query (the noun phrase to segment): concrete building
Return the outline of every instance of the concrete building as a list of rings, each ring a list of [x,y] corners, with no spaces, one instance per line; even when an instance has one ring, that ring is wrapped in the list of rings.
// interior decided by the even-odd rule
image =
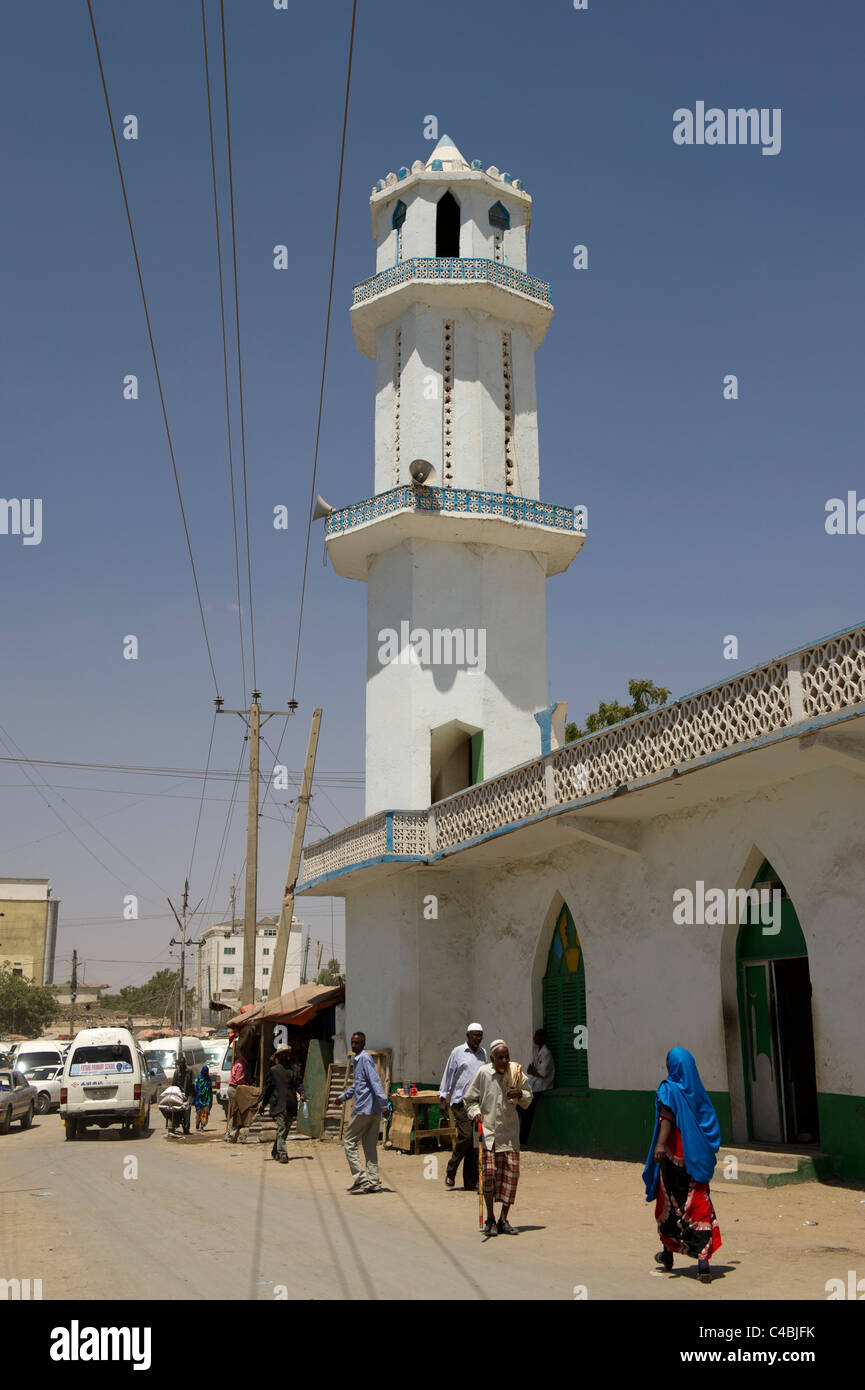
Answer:
[[[58,913],[60,900],[53,897],[48,879],[24,879],[0,878],[0,963],[8,963],[14,972],[39,984],[53,983]]]
[[[393,1047],[394,1076],[436,1086],[446,1057],[472,1018],[526,1061],[534,1028],[546,1025],[557,1079],[538,1107],[532,1141],[585,1152],[644,1158],[668,1048],[691,1049],[718,1111],[725,1143],[820,1147],[840,1174],[865,1179],[865,1063],[861,1019],[865,969],[862,905],[865,892],[865,627],[851,628],[801,647],[664,707],[566,745],[563,704],[547,704],[544,595],[547,578],[565,571],[583,544],[584,511],[540,502],[533,356],[552,312],[548,285],[527,275],[525,256],[531,199],[510,175],[466,161],[446,137],[428,158],[377,183],[371,199],[378,273],[355,288],[352,318],[359,348],[377,359],[375,495],[327,516],[326,543],[336,572],[368,585],[367,817],[305,850],[300,892],[346,899],[347,1029],[365,1029],[371,1047]],[[466,661],[471,629],[485,631],[485,663]],[[410,465],[420,459],[434,467],[424,486],[412,486]]]
[[[201,973],[202,1005],[205,1010],[211,1000],[238,1006],[243,972],[244,944],[242,920],[212,925],[201,932]],[[257,923],[254,988],[256,1002],[267,997],[270,987],[270,976],[279,920],[274,917],[264,917]],[[306,924],[293,917],[281,993],[296,988],[300,982],[307,932]]]

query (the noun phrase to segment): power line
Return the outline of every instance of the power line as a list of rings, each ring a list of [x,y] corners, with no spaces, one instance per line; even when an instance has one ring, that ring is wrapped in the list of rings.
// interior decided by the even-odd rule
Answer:
[[[92,8],[91,0],[87,0],[87,5],[116,162],[133,252],[162,413],[192,573],[207,653],[215,692],[218,697],[219,692],[195,563],[169,423],[141,267],[122,167],[99,43]]]
[[[165,776],[177,779],[191,779],[205,776],[205,770],[144,765],[125,765],[65,760],[40,759],[0,755],[0,763],[14,763],[20,765],[78,768],[90,771],[103,771],[141,775]],[[325,780],[331,785],[363,786],[363,773],[316,773],[317,781]],[[213,780],[235,780],[236,773],[229,769],[211,769],[207,775]],[[296,779],[301,777],[301,771],[293,770],[288,774]],[[267,780],[267,774],[261,773],[261,780]]]
[[[295,699],[297,679],[312,522],[314,504],[327,362],[341,199],[355,28],[356,22],[357,0],[353,0],[340,153],[326,318],[312,476],[299,613],[298,630],[291,698]]]
[[[357,0],[353,0],[347,67],[339,165],[326,316],[314,450],[310,499],[308,514],[298,622],[294,670],[292,684],[291,699],[295,699],[297,683],[312,523],[316,485],[331,318],[343,175],[357,7]],[[278,760],[288,723],[286,718],[277,748]],[[261,809],[267,796],[266,790]]]
[[[249,617],[253,686],[257,690],[257,684],[249,527],[249,518],[242,362],[240,338],[234,190],[229,101],[224,4],[224,0],[220,0],[220,9],[228,172],[235,313],[237,372],[238,378],[242,465],[249,603]]]
[[[247,692],[240,584],[240,565],[234,471],[226,325],[225,319],[224,282],[221,249],[221,241],[210,80],[204,0],[200,0],[209,133],[218,272],[221,331],[223,358],[227,435],[237,595],[241,667],[242,671],[242,689],[246,699]]]

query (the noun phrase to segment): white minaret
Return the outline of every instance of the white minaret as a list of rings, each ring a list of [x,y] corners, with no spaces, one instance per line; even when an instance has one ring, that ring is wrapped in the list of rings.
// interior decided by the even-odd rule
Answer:
[[[366,723],[366,810],[418,809],[540,754],[549,747],[550,711],[547,707],[545,588],[547,578],[566,569],[585,539],[573,509],[540,504],[534,356],[553,314],[548,285],[525,273],[532,199],[509,174],[466,161],[446,135],[427,160],[390,174],[373,188],[370,204],[377,254],[376,275],[355,287],[352,322],[359,351],[376,359],[375,496],[327,517],[328,551],[336,572],[369,585]],[[432,468],[423,486],[417,484],[418,461]]]

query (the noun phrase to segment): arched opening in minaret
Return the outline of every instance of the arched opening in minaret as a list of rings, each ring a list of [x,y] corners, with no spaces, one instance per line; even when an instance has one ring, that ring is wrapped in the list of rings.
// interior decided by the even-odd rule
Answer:
[[[460,208],[456,200],[450,192],[446,192],[438,202],[436,213],[436,257],[460,257]]]

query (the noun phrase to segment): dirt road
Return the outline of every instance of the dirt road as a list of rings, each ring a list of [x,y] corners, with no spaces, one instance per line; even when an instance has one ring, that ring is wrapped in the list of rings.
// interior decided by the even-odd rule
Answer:
[[[90,1131],[79,1142],[64,1143],[62,1121],[54,1114],[37,1118],[32,1130],[0,1137],[0,1278],[42,1278],[44,1299],[271,1299],[282,1294],[301,1299],[574,1299],[575,1287],[590,1299],[646,1299],[667,1302],[749,1299],[826,1300],[826,1280],[865,1274],[865,1188],[815,1183],[763,1191],[719,1180],[712,1189],[724,1244],[713,1260],[714,1283],[701,1286],[689,1261],[678,1258],[672,1276],[657,1271],[652,1256],[659,1246],[651,1213],[642,1196],[640,1165],[525,1153],[513,1221],[520,1235],[483,1240],[477,1229],[477,1195],[444,1188],[444,1162],[381,1152],[383,1179],[390,1191],[375,1196],[347,1196],[349,1176],[341,1146],[293,1139],[288,1166],[271,1162],[267,1145],[226,1146],[220,1131],[170,1140],[158,1126],[144,1140],[132,1141],[118,1130]]]

